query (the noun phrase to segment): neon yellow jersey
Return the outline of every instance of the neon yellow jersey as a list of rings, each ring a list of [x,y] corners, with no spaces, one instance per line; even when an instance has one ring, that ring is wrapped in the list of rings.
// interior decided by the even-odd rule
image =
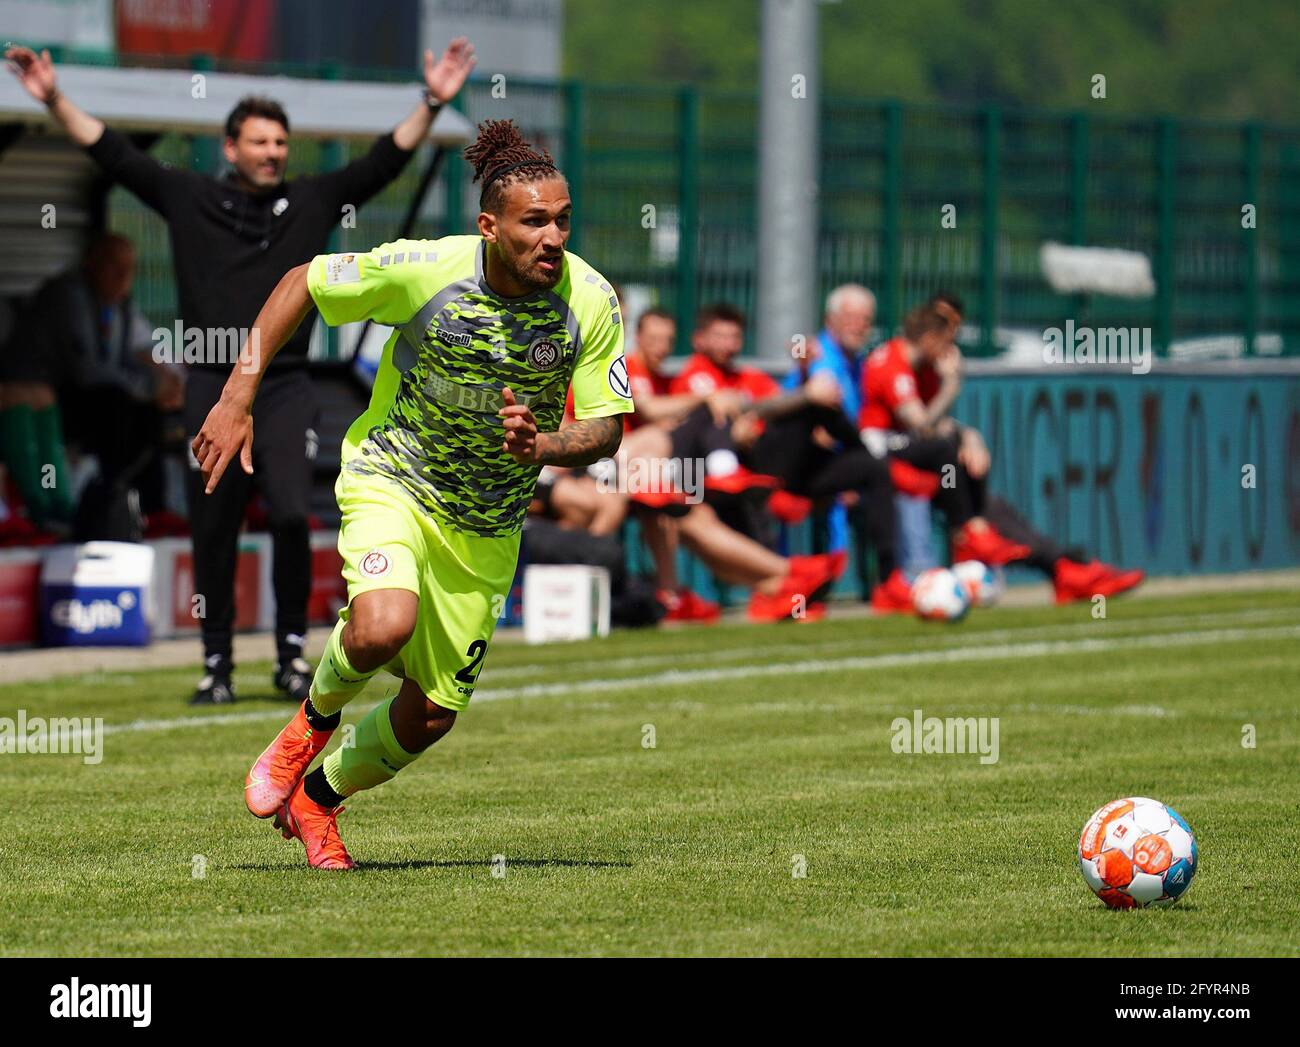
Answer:
[[[435,240],[399,240],[360,254],[317,255],[308,270],[308,289],[326,323],[334,325],[368,319],[397,328],[384,347],[368,410],[349,427],[342,449],[343,468],[355,474],[377,476],[397,485],[429,513],[458,530],[486,536],[507,536],[520,530],[540,467],[516,461],[502,449],[501,390],[508,385],[518,402],[530,405],[541,431],[557,431],[571,383],[578,420],[633,411],[624,357],[622,321],[611,285],[576,254],[566,253],[562,278],[553,289],[510,300],[491,291],[484,278],[485,242],[479,236],[454,236]]]

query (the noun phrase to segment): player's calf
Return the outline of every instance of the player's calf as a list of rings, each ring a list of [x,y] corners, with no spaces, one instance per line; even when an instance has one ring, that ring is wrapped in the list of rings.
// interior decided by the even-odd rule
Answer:
[[[428,701],[415,681],[406,680],[395,697],[371,710],[358,724],[352,744],[337,749],[327,757],[322,765],[304,779],[305,795],[323,808],[333,809],[354,793],[380,785],[390,780],[451,729],[456,719],[455,712]]]

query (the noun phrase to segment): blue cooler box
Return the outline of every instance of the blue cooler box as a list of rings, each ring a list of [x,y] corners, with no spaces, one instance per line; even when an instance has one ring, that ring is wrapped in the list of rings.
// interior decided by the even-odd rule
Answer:
[[[143,646],[150,643],[151,595],[154,549],[148,545],[114,542],[91,542],[86,544],[55,547],[46,556],[41,577],[39,609],[42,642],[49,646]]]

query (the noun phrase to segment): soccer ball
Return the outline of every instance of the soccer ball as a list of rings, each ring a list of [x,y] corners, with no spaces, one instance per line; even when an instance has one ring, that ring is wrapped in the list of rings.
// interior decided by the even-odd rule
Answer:
[[[1155,800],[1138,796],[1114,800],[1095,812],[1083,828],[1079,845],[1080,870],[1089,887],[1110,908],[1140,908],[1148,905],[1169,906],[1183,895],[1190,885],[1198,863],[1197,845],[1188,823],[1171,808]]]
[[[965,589],[954,573],[946,568],[932,568],[921,573],[913,584],[912,593],[913,605],[918,615],[924,619],[950,622],[962,619],[969,609],[970,602]]]
[[[965,589],[969,601],[973,606],[987,607],[992,606],[998,602],[1005,588],[1005,575],[1001,568],[990,568],[980,561],[969,560],[956,563],[952,570]]]

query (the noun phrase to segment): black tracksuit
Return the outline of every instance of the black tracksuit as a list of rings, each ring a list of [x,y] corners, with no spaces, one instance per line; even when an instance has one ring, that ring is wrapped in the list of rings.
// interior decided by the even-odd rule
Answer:
[[[193,439],[231,372],[230,339],[206,336],[211,331],[247,330],[283,274],[324,251],[348,204],[357,209],[398,176],[413,154],[398,147],[390,134],[381,136],[367,154],[338,171],[295,179],[255,194],[241,190],[231,177],[218,178],[164,166],[109,128],[87,151],[109,177],[125,186],[168,223],[183,331],[204,330],[205,359],[189,363],[185,413],[188,438]],[[300,655],[312,571],[307,523],[314,444],[315,397],[304,365],[314,317],[312,312],[271,362],[254,405],[254,474],[251,478],[234,462],[212,495],[203,496],[201,475],[192,459],[188,485],[196,592],[205,596],[206,613],[201,622],[206,656],[231,656],[238,532],[254,482],[267,502],[272,536],[277,645],[281,660]]]

